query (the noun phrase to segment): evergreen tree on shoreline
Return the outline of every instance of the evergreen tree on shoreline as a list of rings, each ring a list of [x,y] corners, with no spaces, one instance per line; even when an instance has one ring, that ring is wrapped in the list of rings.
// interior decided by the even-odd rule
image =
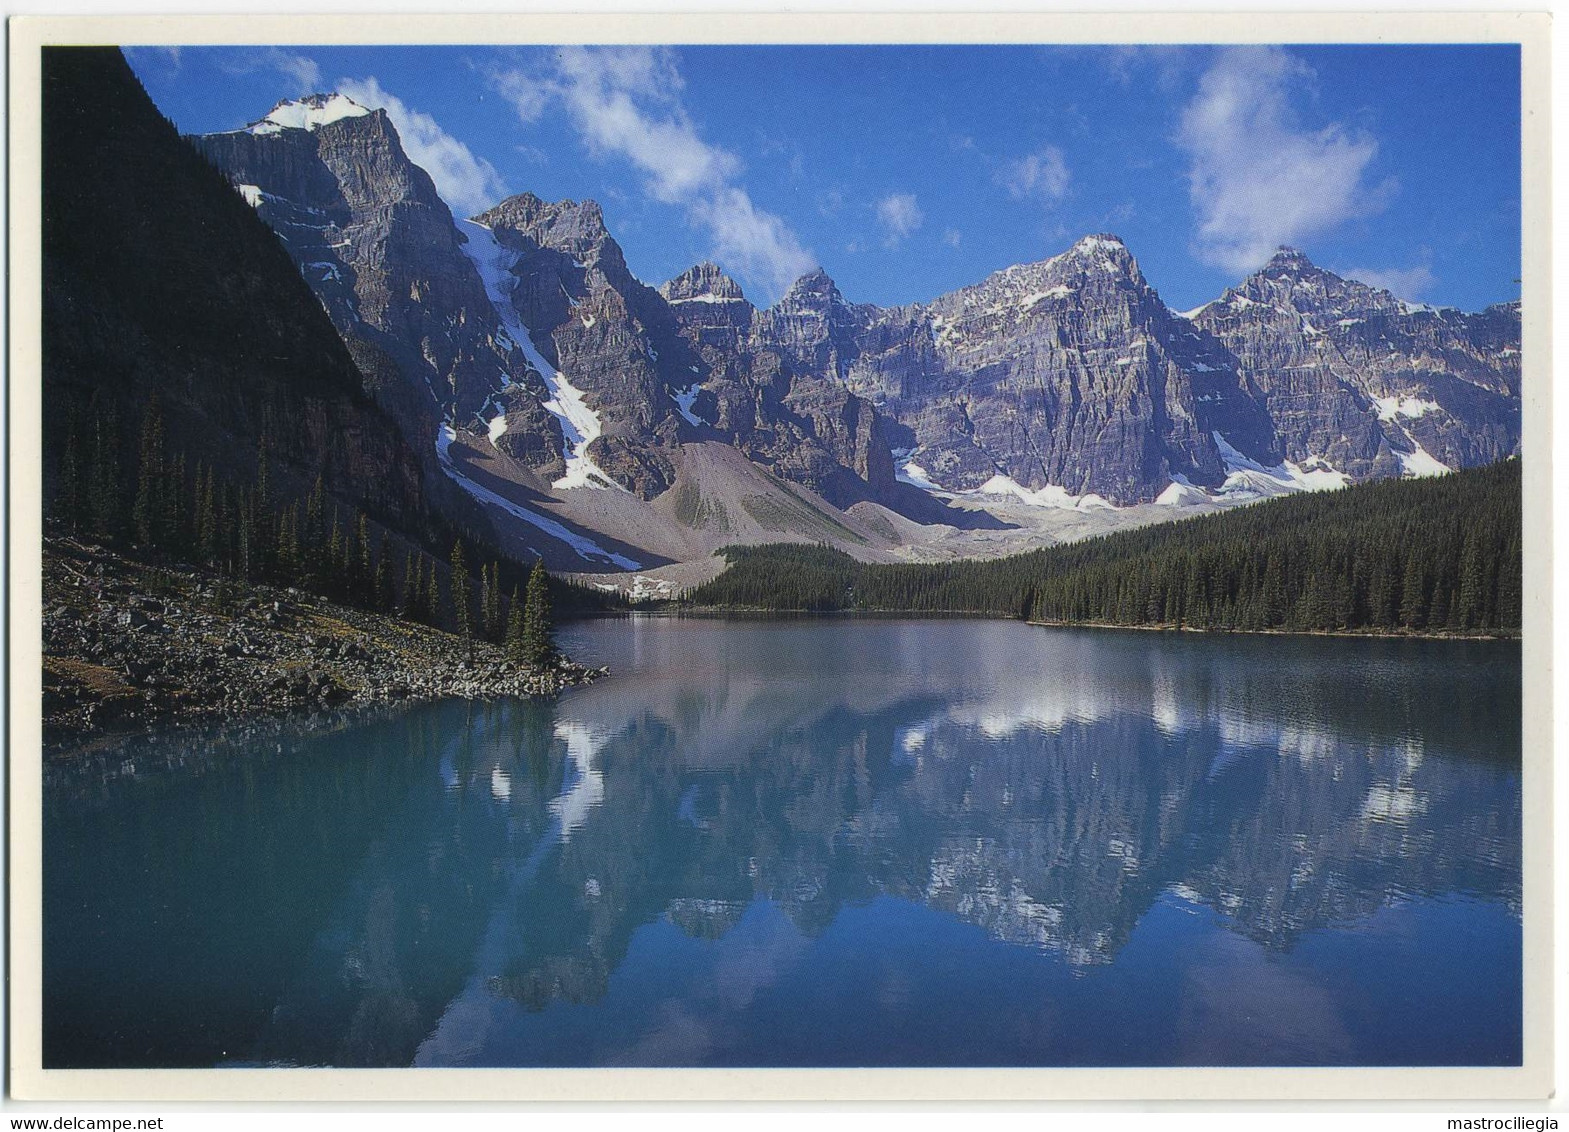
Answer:
[[[541,559],[537,559],[528,579],[525,596],[522,631],[522,648],[524,659],[535,666],[546,666],[555,660],[556,652],[554,640],[548,575]]]
[[[473,664],[473,626],[470,606],[471,596],[470,578],[467,567],[461,539],[455,541],[451,555],[451,575],[449,585],[455,623],[467,646],[469,663]]]

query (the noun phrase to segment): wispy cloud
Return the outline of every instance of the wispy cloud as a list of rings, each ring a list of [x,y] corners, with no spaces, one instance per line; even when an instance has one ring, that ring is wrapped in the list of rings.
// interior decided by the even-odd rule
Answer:
[[[1337,271],[1342,277],[1352,279],[1386,290],[1403,299],[1416,300],[1434,286],[1437,279],[1430,267],[1424,263],[1414,267],[1381,269],[1354,267]]]
[[[924,215],[918,204],[915,193],[891,193],[877,202],[875,208],[878,221],[884,232],[884,246],[890,248],[895,248],[907,237],[920,228],[924,220]]]
[[[1190,198],[1199,222],[1193,250],[1201,261],[1241,274],[1264,263],[1277,245],[1301,243],[1352,219],[1381,211],[1397,188],[1393,178],[1371,187],[1363,179],[1379,148],[1372,136],[1334,123],[1316,127],[1305,125],[1290,95],[1313,81],[1316,72],[1284,50],[1274,47],[1238,47],[1221,51],[1199,81],[1197,93],[1182,112],[1176,142],[1188,154]]]
[[[502,177],[491,163],[474,155],[465,144],[444,131],[430,115],[414,110],[383,88],[374,76],[360,80],[342,79],[336,89],[360,104],[372,109],[385,109],[395,128],[410,159],[429,174],[443,200],[460,216],[469,216],[482,211],[508,195],[508,189]]]
[[[310,57],[272,46],[265,48],[227,53],[217,56],[219,68],[230,74],[238,75],[253,74],[266,71],[275,71],[287,79],[291,95],[301,95],[322,92],[320,66]],[[177,65],[179,61],[178,49],[173,49],[171,56]]]
[[[962,243],[962,234],[960,230],[953,228],[949,228],[944,231],[942,239],[945,244],[955,249],[960,248]]]
[[[775,296],[816,263],[783,219],[756,206],[741,181],[743,164],[735,154],[703,140],[680,100],[684,84],[675,55],[670,49],[569,47],[559,50],[542,74],[515,69],[491,73],[491,87],[510,101],[522,122],[536,122],[550,105],[561,104],[590,154],[601,159],[619,158],[628,161],[643,175],[645,192],[658,201],[685,209],[689,222],[707,229],[713,241],[712,258],[748,283]]]
[[[1003,163],[993,177],[1015,200],[1035,199],[1051,205],[1061,200],[1067,193],[1072,177],[1062,150],[1055,145],[1047,145],[1037,152]]]
[[[1123,87],[1155,84],[1162,92],[1171,93],[1177,89],[1189,73],[1195,51],[1193,47],[1174,45],[1123,45],[1089,48],[1092,57]]]

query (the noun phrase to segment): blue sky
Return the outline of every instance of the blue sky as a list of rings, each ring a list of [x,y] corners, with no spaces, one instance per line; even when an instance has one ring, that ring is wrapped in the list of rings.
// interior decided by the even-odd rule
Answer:
[[[332,88],[389,111],[413,158],[429,170],[454,212],[464,216],[514,192],[599,201],[634,273],[655,285],[703,258],[718,261],[760,305],[775,299],[792,278],[820,263],[850,300],[891,304],[928,299],[1011,264],[1047,258],[1090,231],[1122,235],[1151,282],[1176,310],[1206,302],[1262,264],[1278,243],[1301,247],[1315,262],[1418,300],[1471,309],[1520,297],[1519,54],[1513,45],[1311,46],[1277,47],[708,46],[671,48],[337,47],[144,48],[127,53],[153,100],[185,133],[234,129],[263,116],[278,100]]]

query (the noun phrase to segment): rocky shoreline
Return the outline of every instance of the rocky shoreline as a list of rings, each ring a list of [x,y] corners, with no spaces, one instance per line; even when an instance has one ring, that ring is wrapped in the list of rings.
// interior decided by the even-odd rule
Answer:
[[[547,669],[509,661],[497,645],[475,640],[471,651],[460,637],[420,624],[342,606],[302,591],[241,582],[182,567],[152,567],[77,540],[52,538],[44,541],[43,707],[45,748],[54,754],[104,733],[446,697],[485,698],[545,696],[609,673],[563,659]]]

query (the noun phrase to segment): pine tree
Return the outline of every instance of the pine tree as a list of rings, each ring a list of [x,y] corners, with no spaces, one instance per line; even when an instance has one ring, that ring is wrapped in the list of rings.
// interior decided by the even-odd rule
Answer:
[[[542,560],[537,558],[527,583],[523,621],[523,654],[528,662],[537,666],[546,666],[555,658],[555,650],[548,579]]]
[[[89,491],[90,528],[93,535],[106,542],[116,542],[122,528],[121,471],[119,464],[119,440],[116,431],[100,414],[95,416]]]
[[[491,578],[489,565],[482,563],[480,585],[478,635],[486,639],[490,639],[491,607]]]
[[[276,536],[273,530],[273,518],[267,436],[263,433],[258,442],[256,479],[250,496],[246,517],[249,530],[249,561],[245,572],[248,577],[260,579],[271,574],[271,552],[274,548]]]
[[[1421,630],[1427,623],[1428,610],[1425,595],[1425,575],[1420,555],[1412,552],[1406,558],[1402,579],[1400,621],[1404,627]]]
[[[427,558],[426,562],[424,600],[425,621],[434,626],[440,625],[440,592],[436,565],[434,558]]]
[[[419,598],[418,591],[419,578],[416,572],[416,562],[413,549],[406,553],[405,563],[401,577],[402,581],[399,610],[400,617],[405,620],[417,620]]]
[[[140,442],[136,492],[132,512],[133,526],[137,545],[145,550],[157,549],[162,533],[162,497],[167,472],[164,465],[162,417],[156,391],[150,397],[144,414]]]
[[[210,565],[216,565],[219,561],[221,532],[214,495],[214,470],[208,466],[205,473],[205,482],[201,485],[198,506],[198,524],[200,529],[198,551],[201,560]]]
[[[324,544],[326,532],[324,528],[324,488],[322,475],[318,474],[306,501],[305,518],[305,526],[302,535],[302,544],[313,552],[319,549]]]
[[[342,528],[335,510],[327,544],[326,563],[326,588],[328,596],[339,600],[343,595],[342,561],[344,553]]]
[[[328,548],[324,512],[325,498],[322,478],[319,473],[306,500],[302,522],[297,536],[302,558],[301,566],[302,584],[314,590],[323,591],[327,588],[330,572],[325,555]]]
[[[357,541],[356,578],[357,603],[365,608],[375,608],[376,603],[375,590],[375,573],[367,517],[362,513],[358,516],[356,536]]]
[[[195,513],[182,505],[186,484],[187,462],[183,452],[175,457],[170,475],[161,493],[161,506],[167,531],[168,543],[171,553],[182,561],[187,561],[192,557],[195,543],[194,525]]]
[[[377,610],[384,613],[391,613],[395,607],[393,591],[391,565],[387,534],[383,530],[376,562],[374,591]]]
[[[524,643],[524,611],[515,585],[511,593],[504,645],[505,652],[508,658],[519,663],[526,662]]]
[[[471,594],[470,580],[463,551],[461,539],[455,541],[451,555],[450,595],[456,625],[468,648],[469,663],[473,662],[473,629],[470,606]]]
[[[301,568],[300,551],[297,532],[298,516],[298,504],[294,504],[282,513],[277,522],[277,547],[275,559],[278,582],[292,586],[300,580]]]
[[[500,583],[499,563],[493,561],[490,566],[484,610],[486,638],[499,644],[503,640],[504,624],[502,598]]]

